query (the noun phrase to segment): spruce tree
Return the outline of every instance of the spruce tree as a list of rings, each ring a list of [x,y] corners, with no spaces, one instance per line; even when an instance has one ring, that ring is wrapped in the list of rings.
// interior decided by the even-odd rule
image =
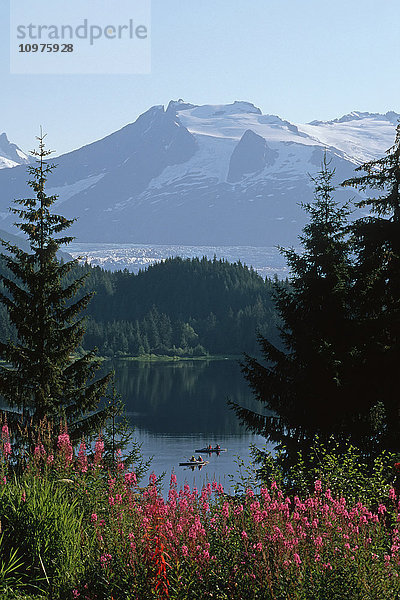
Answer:
[[[333,198],[334,187],[332,182],[334,174],[325,157],[320,172],[313,180],[315,188],[314,203],[303,205],[310,218],[300,237],[304,252],[298,253],[293,249],[281,249],[291,269],[290,285],[275,281],[275,304],[281,320],[281,332],[282,348],[274,345],[264,337],[259,336],[263,362],[246,355],[242,370],[256,398],[264,404],[267,414],[259,414],[234,404],[230,403],[239,418],[248,429],[265,437],[269,441],[283,443],[289,454],[297,452],[301,447],[306,447],[316,433],[325,439],[335,432],[339,435],[348,434],[357,415],[351,408],[352,393],[348,384],[351,352],[351,335],[347,335],[351,328],[351,316],[348,310],[348,297],[351,286],[350,245],[346,235],[347,219],[350,211],[347,205],[340,207]]]
[[[357,333],[360,362],[362,366],[360,377],[363,383],[362,397],[371,405],[384,408],[384,418],[381,425],[385,446],[395,449],[400,447],[400,401],[398,393],[398,369],[400,358],[400,123],[396,129],[395,145],[388,149],[384,157],[367,162],[355,170],[363,174],[343,182],[342,186],[351,186],[365,193],[366,197],[356,204],[360,207],[367,207],[370,211],[370,215],[356,220],[352,226],[355,256],[355,280],[354,311],[357,317],[358,325]],[[368,196],[374,190],[378,193],[372,197]]]
[[[55,165],[46,161],[51,151],[45,150],[44,135],[38,136],[39,148],[31,153],[36,157],[36,166],[28,167],[31,178],[28,182],[34,193],[34,198],[14,200],[16,206],[9,208],[21,221],[15,224],[25,234],[30,245],[30,253],[6,241],[0,240],[6,252],[1,255],[10,275],[1,275],[3,290],[0,294],[0,302],[6,307],[10,320],[16,331],[17,341],[0,341],[0,356],[7,364],[0,366],[0,392],[9,407],[18,411],[8,411],[9,421],[38,424],[45,416],[54,422],[66,421],[72,433],[78,434],[99,423],[106,413],[97,410],[99,402],[107,387],[110,374],[95,380],[94,375],[100,364],[93,350],[77,357],[76,352],[84,333],[84,328],[81,314],[93,295],[89,293],[78,299],[74,298],[83,284],[84,276],[71,281],[71,272],[77,264],[77,260],[63,262],[58,260],[57,253],[60,247],[72,241],[72,237],[65,235],[64,231],[70,227],[73,221],[51,212],[51,208],[58,197],[46,195],[46,182]]]

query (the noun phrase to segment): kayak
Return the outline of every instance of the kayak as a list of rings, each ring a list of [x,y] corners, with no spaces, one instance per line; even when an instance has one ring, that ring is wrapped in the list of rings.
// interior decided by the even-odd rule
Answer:
[[[210,449],[206,448],[202,448],[204,449],[196,450],[194,451],[197,453],[201,453],[224,452],[228,450],[224,448],[218,448],[220,449],[212,448]]]
[[[179,466],[189,466],[193,467],[198,466],[202,466],[208,464],[208,461],[186,461],[188,462],[183,462],[179,463]]]

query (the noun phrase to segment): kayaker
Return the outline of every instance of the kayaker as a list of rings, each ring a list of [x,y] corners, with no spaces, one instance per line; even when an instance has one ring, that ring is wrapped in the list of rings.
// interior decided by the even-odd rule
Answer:
[[[196,459],[194,455],[193,454],[190,460],[190,462],[196,462]]]
[[[200,454],[197,459],[198,462],[203,462],[203,460]]]
[[[216,448],[216,450],[220,450],[220,448],[221,448],[219,444],[216,444],[215,450]]]
[[[212,450],[212,446],[210,443],[208,446],[209,451],[210,450]]]

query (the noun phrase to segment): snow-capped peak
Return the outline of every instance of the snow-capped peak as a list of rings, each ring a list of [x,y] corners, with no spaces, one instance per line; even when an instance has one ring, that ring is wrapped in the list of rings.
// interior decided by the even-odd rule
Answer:
[[[328,121],[316,121],[303,125],[298,125],[298,130],[325,144],[339,149],[351,160],[360,164],[381,157],[386,149],[392,146],[395,138],[395,129],[400,115],[391,110],[384,114],[357,111],[353,111],[339,118]]]
[[[236,101],[231,104],[221,105],[184,105],[186,108],[179,108],[179,103],[177,107],[178,111],[191,109],[191,113],[193,117],[202,118],[211,118],[244,114],[255,114],[260,115],[262,114],[260,109],[256,107],[252,103],[243,101]]]
[[[24,152],[19,149],[17,145],[10,142],[7,137],[6,133],[3,132],[0,136],[0,169],[4,168],[8,168],[16,166],[23,164],[29,164],[31,160]]]
[[[358,111],[353,111],[339,118],[334,119],[329,121],[325,121],[315,120],[309,123],[309,125],[321,125],[337,123],[346,123],[354,121],[358,121],[368,119],[373,119],[377,121],[388,121],[392,123],[396,124],[400,118],[400,114],[393,111],[389,111],[384,114],[380,113],[374,113]]]
[[[100,140],[57,158],[58,167],[49,180],[50,192],[58,194],[66,218],[78,218],[71,232],[86,241],[136,243],[215,245],[293,245],[304,222],[304,213],[298,204],[312,201],[313,188],[307,173],[318,173],[325,151],[333,163],[337,183],[353,176],[355,165],[380,156],[393,144],[398,114],[390,110],[385,115],[355,111],[331,121],[301,125],[272,114],[264,114],[250,102],[238,101],[227,104],[197,105],[178,99],[164,106],[153,106],[130,124]],[[27,197],[26,168],[3,169],[0,173],[0,216],[2,228],[13,229],[13,217],[7,210],[11,198]],[[2,134],[0,140],[0,160],[3,166],[14,166],[25,158]],[[348,190],[337,189],[338,201],[348,201]]]

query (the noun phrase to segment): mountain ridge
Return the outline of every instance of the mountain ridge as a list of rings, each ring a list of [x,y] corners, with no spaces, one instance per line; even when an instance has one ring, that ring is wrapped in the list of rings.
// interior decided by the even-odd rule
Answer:
[[[214,245],[270,245],[295,243],[306,218],[299,204],[312,200],[313,188],[309,176],[318,172],[325,152],[336,172],[336,184],[352,176],[356,167],[366,161],[381,156],[394,141],[396,112],[390,110],[385,115],[355,111],[332,121],[313,121],[307,124],[294,124],[276,115],[262,114],[260,109],[250,102],[238,101],[224,105],[196,105],[180,99],[167,104],[153,106],[131,123],[101,139],[58,157],[58,166],[49,177],[47,193],[59,195],[55,208],[70,218],[78,217],[71,230],[80,242],[100,242]],[[25,166],[0,169],[0,227],[13,232],[13,223],[7,209],[12,198],[25,197],[28,192]],[[350,193],[339,188],[337,192],[338,201],[347,201]]]

